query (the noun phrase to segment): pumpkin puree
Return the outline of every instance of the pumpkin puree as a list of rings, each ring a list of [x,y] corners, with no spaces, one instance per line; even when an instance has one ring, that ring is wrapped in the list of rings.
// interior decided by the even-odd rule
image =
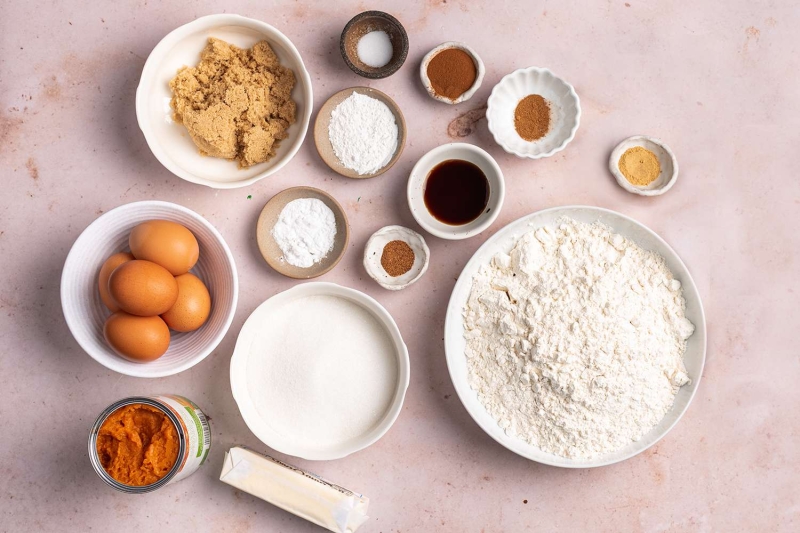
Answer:
[[[141,404],[130,404],[122,407],[113,412],[103,423],[99,430],[96,446],[100,462],[108,474],[117,481],[126,485],[137,486],[149,485],[163,478],[171,469],[177,460],[179,449],[179,438],[173,422],[160,410],[152,406]]]

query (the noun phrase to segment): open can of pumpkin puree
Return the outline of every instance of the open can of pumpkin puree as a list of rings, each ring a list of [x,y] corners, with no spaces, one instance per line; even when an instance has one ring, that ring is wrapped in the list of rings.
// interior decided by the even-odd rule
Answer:
[[[104,410],[93,425],[88,442],[90,460],[95,471],[107,484],[120,491],[133,494],[147,493],[191,475],[205,462],[210,449],[211,433],[207,418],[196,404],[184,397],[175,395],[159,395],[143,397],[130,397],[117,401]]]

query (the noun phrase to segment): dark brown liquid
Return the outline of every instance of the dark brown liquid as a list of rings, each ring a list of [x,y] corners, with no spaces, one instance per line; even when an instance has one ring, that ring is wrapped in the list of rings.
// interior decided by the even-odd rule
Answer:
[[[429,212],[439,221],[451,225],[463,225],[473,221],[483,212],[487,205],[490,193],[489,181],[479,167],[472,163],[462,160],[445,160],[432,169],[425,182],[424,197],[424,203]]]

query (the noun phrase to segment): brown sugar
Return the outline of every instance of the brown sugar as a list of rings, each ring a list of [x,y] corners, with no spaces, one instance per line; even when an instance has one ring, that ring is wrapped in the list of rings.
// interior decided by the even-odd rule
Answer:
[[[295,84],[295,74],[288,68],[281,66],[275,53],[266,41],[259,42],[251,49],[241,49],[218,39],[210,38],[201,55],[201,62],[195,67],[183,67],[169,84],[173,94],[171,104],[176,122],[182,123],[203,155],[237,160],[240,167],[248,167],[268,160],[274,156],[281,140],[287,138],[287,128],[296,121],[296,104],[290,97]]]
[[[438,53],[429,61],[426,71],[434,92],[451,100],[455,100],[472,87],[477,77],[477,69],[471,56],[466,52],[457,48],[449,48]]]
[[[96,445],[99,459],[103,467],[110,476],[122,484],[134,486],[144,486],[154,483],[169,473],[177,459],[179,451],[179,439],[177,431],[171,420],[160,409],[144,404],[131,404],[119,408],[106,418],[98,432]]]
[[[525,141],[535,141],[545,136],[548,132],[550,128],[550,103],[540,95],[536,94],[531,94],[520,100],[515,110],[514,117],[514,124],[517,132]]]

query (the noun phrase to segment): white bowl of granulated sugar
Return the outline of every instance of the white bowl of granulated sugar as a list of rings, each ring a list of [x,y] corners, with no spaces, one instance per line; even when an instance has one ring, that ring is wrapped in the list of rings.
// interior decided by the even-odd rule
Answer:
[[[310,460],[331,460],[341,458],[369,446],[385,435],[399,416],[409,382],[410,370],[408,351],[396,323],[386,309],[374,299],[359,291],[331,283],[311,282],[298,285],[266,300],[249,316],[241,330],[231,360],[230,372],[232,393],[246,425],[267,446],[282,453]]]

